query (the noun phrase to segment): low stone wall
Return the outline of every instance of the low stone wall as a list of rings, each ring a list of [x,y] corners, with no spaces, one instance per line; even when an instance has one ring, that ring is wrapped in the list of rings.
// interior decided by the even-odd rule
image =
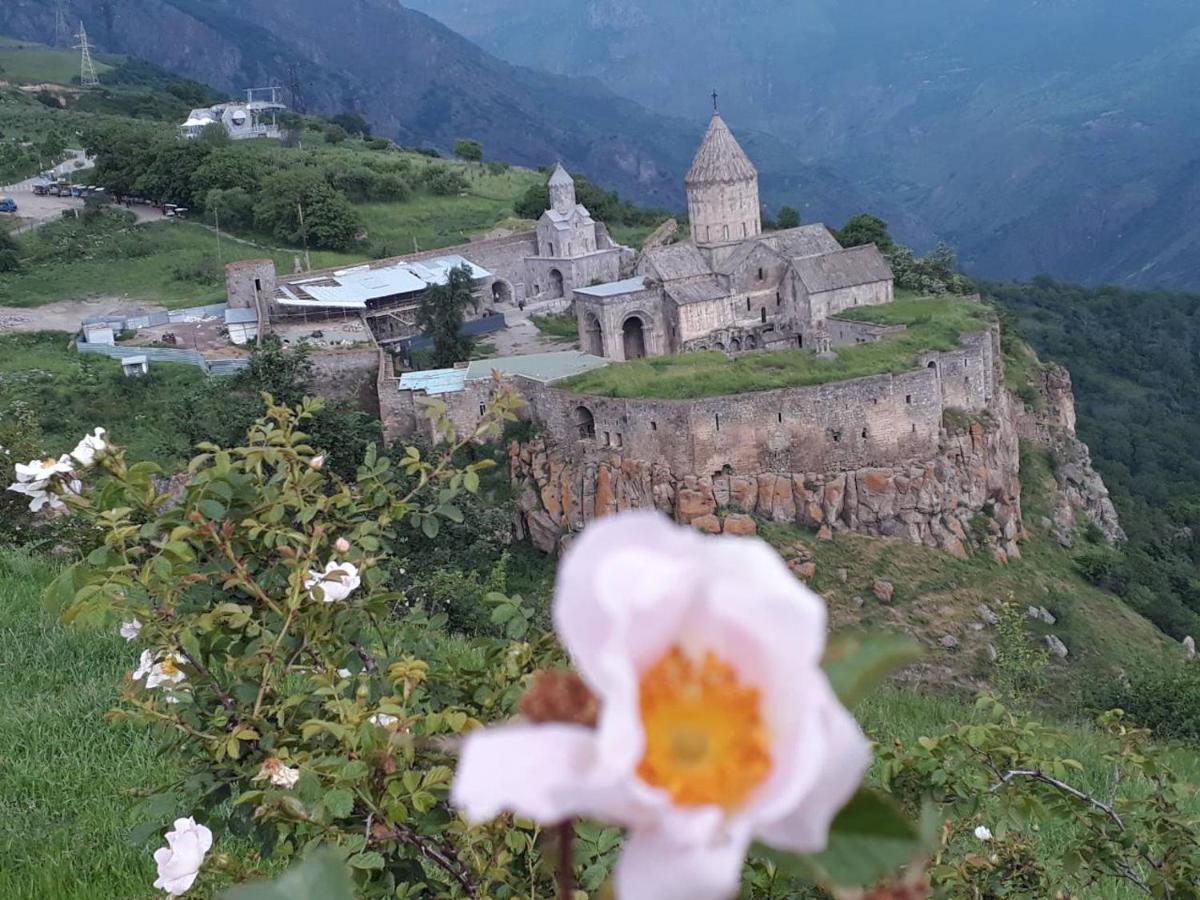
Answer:
[[[836,317],[830,317],[825,321],[832,345],[839,346],[877,342],[888,336],[902,333],[907,330],[907,325],[887,325],[843,319]]]
[[[309,390],[328,399],[357,403],[363,410],[383,415],[376,389],[376,382],[379,364],[379,351],[373,346],[359,348],[339,350],[330,349],[314,352],[310,356],[313,368],[313,373],[307,386]]]

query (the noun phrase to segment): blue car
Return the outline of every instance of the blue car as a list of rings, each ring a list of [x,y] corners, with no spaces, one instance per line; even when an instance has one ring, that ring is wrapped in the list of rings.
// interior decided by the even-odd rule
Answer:
[[[0,199],[0,213],[16,213],[18,209],[16,202],[11,197]]]

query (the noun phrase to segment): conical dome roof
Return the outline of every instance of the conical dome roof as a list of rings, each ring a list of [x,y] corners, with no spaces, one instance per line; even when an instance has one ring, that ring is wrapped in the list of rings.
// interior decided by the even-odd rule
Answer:
[[[746,155],[719,114],[715,113],[686,178],[686,184],[724,183],[744,181],[757,178],[757,170]]]
[[[560,162],[558,163],[548,183],[553,186],[559,186],[574,185],[573,179],[565,169]]]

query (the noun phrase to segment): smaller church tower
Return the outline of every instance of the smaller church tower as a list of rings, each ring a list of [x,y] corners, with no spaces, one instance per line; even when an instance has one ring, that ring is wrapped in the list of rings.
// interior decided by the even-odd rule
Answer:
[[[715,107],[713,117],[686,179],[690,223],[693,241],[701,246],[741,240],[759,235],[762,230],[757,171],[724,122]]]
[[[575,209],[577,202],[576,198],[575,183],[573,179],[560,163],[558,164],[549,181],[549,190],[550,208],[563,215],[568,215]]]

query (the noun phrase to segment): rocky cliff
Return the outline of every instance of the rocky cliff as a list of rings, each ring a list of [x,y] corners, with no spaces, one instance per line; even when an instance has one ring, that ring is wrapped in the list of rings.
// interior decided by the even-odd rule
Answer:
[[[1074,394],[1069,372],[1060,365],[1043,365],[1033,377],[1034,398],[1031,404],[1017,404],[1016,427],[1019,436],[1048,448],[1051,452],[1057,489],[1050,521],[1044,523],[1062,546],[1072,547],[1080,521],[1097,526],[1109,543],[1121,543],[1127,539],[1102,478],[1093,467],[1089,449],[1077,436]]]
[[[712,475],[674,473],[658,462],[627,457],[618,452],[597,452],[575,459],[576,445],[564,446],[545,436],[510,447],[511,476],[518,489],[519,530],[543,550],[551,553],[594,518],[630,508],[655,508],[677,520],[711,532],[752,533],[756,527],[753,517],[815,529],[826,539],[840,531],[903,538],[963,557],[982,549],[1001,562],[1020,555],[1021,522],[1018,439],[1007,398],[998,417],[989,415],[942,430],[936,455],[892,467],[829,472],[729,472]]]

